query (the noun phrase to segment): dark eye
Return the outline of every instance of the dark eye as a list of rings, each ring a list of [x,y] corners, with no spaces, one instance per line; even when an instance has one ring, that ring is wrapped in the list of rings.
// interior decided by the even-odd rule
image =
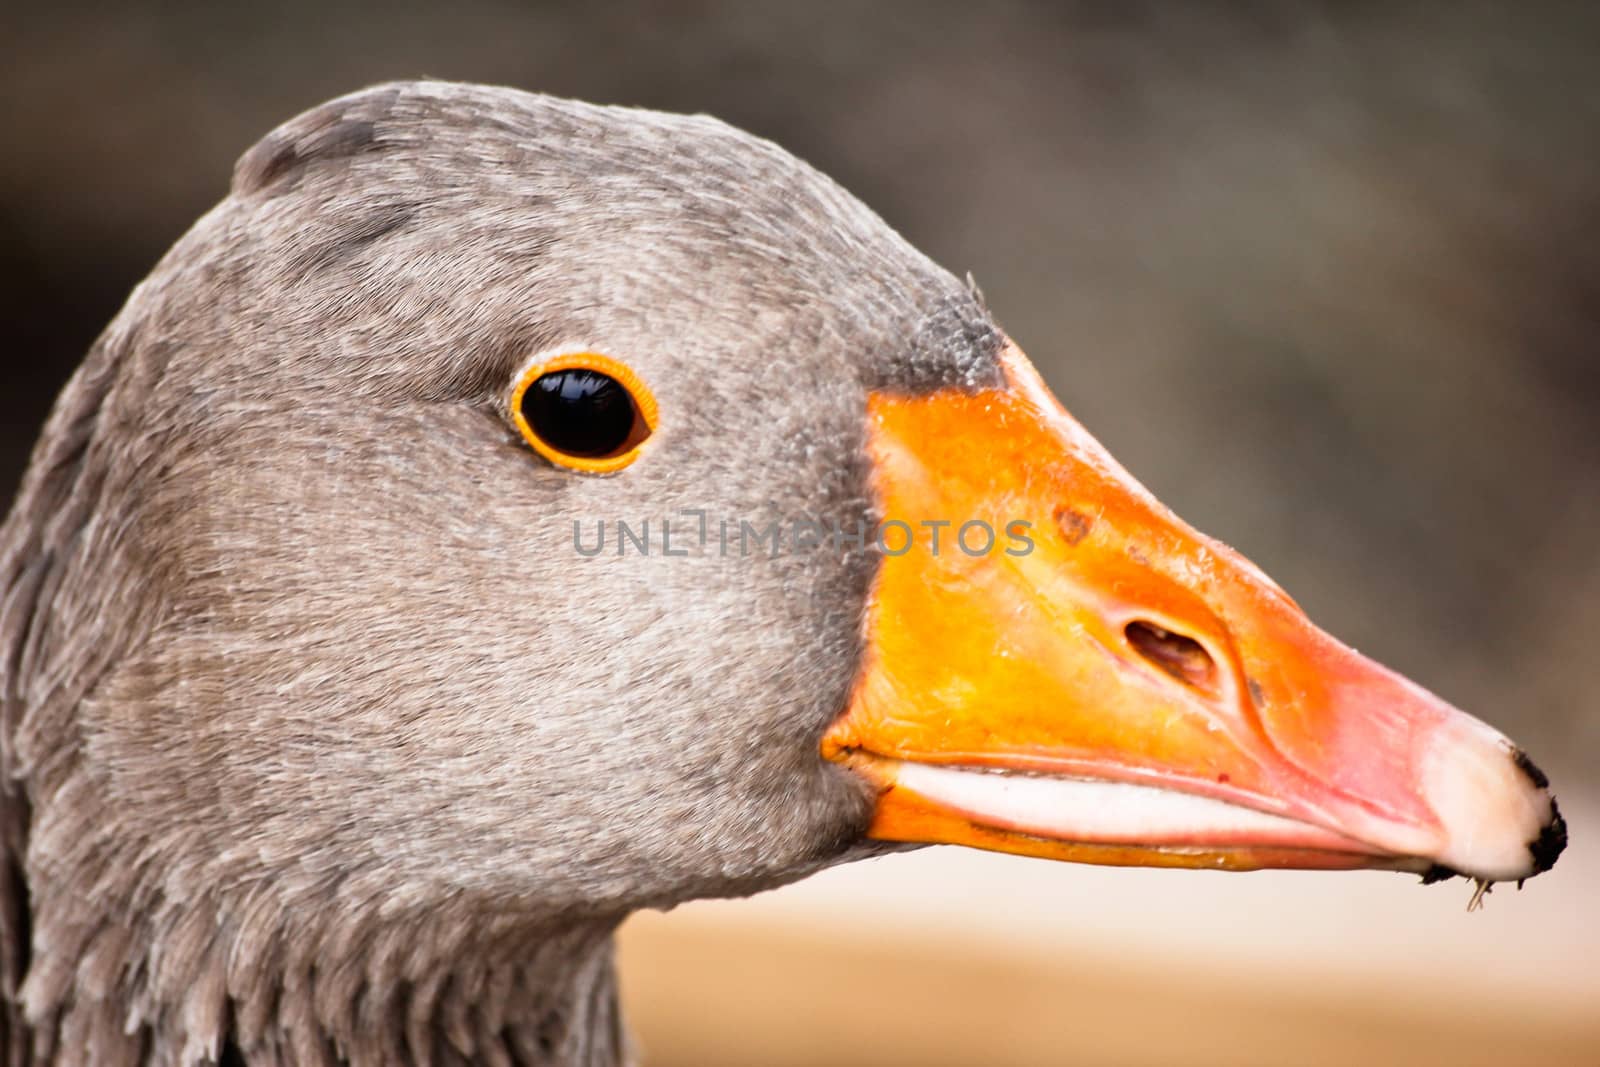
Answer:
[[[623,365],[599,354],[585,353],[527,369],[513,395],[513,419],[531,446],[554,462],[580,470],[607,472],[625,467],[654,428],[654,402],[633,373]]]
[[[522,412],[531,427],[551,446],[571,455],[587,458],[600,458],[616,454],[628,445],[638,418],[637,408],[627,390],[613,378],[592,370],[572,368],[547,373],[535,380],[522,398]]]

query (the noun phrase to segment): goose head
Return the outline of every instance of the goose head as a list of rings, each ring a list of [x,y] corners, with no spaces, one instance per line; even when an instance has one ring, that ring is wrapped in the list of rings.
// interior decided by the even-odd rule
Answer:
[[[500,89],[418,82],[383,86],[327,103],[272,132],[238,162],[232,188],[142,283],[61,397],[0,542],[0,635],[9,847],[30,899],[32,934],[10,969],[31,1041],[128,1051],[120,1032],[192,1062],[232,1054],[362,1057],[362,1004],[404,985],[416,1028],[447,1002],[476,1005],[441,1049],[487,1048],[554,965],[542,945],[586,961],[628,910],[763,889],[874,851],[941,842],[1087,862],[1242,869],[1371,867],[1499,881],[1535,875],[1555,861],[1565,831],[1542,775],[1503,735],[1326,636],[1258,569],[1163,508],[1063,410],[972,288],[935,266],[835,184],[774,146],[710,119],[604,108]],[[112,1005],[115,1025],[73,1022],[82,1004]],[[298,1028],[282,1022],[294,988],[311,989]]]

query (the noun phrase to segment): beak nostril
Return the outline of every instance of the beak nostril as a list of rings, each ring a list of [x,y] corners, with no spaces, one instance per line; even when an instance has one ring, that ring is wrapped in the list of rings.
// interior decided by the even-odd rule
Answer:
[[[1199,641],[1144,620],[1134,620],[1125,626],[1124,633],[1130,645],[1149,662],[1179,680],[1191,685],[1208,689],[1215,688],[1216,665],[1212,657]]]

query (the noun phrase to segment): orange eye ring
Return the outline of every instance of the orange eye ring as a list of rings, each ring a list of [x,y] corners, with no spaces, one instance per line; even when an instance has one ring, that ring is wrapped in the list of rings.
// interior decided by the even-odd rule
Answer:
[[[578,351],[537,359],[520,373],[508,402],[511,420],[531,448],[555,465],[594,474],[612,473],[631,465],[657,425],[658,410],[655,398],[633,370],[616,359],[591,351]]]

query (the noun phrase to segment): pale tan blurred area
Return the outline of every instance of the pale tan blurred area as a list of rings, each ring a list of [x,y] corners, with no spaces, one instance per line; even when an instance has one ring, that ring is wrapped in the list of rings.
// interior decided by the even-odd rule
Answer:
[[[696,903],[631,919],[619,943],[626,998],[649,1067],[877,1065],[881,1067],[937,1067],[1184,1064],[1199,1067],[1377,1064],[1591,1067],[1600,1060],[1600,926],[1593,921],[1600,859],[1590,850],[1519,892],[1511,885],[1496,887],[1476,914],[1465,911],[1471,890],[1462,881],[1421,888],[1414,877],[1367,871],[1338,878],[1304,872],[1250,874],[1100,869],[939,848],[829,871],[807,882],[747,901]],[[1586,804],[1572,813],[1592,826],[1600,806]]]
[[[428,74],[720,116],[781,143],[828,171],[951,270],[973,271],[995,311],[1079,418],[1178,513],[1253,557],[1331,631],[1508,731],[1549,773],[1568,813],[1574,842],[1556,871],[1465,915],[1466,889],[1380,875],[1229,876],[1086,870],[940,850],[858,866],[749,902],[699,904],[631,923],[621,951],[635,1028],[656,1067],[734,1064],[1600,1064],[1600,868],[1594,845],[1600,807],[1600,213],[1600,9],[1581,3],[714,3],[298,3],[145,7],[10,3],[0,20],[0,307],[10,328],[0,400],[0,486],[14,479],[50,396],[138,278],[191,220],[223,194],[235,157],[275,123],[329,96],[382,79]]]
[[[631,919],[620,940],[624,987],[647,1063],[659,1067],[735,1065],[912,1064],[924,1067],[1163,1064],[1234,1065],[1593,1065],[1600,1059],[1600,928],[1592,921],[1600,858],[1590,848],[1545,880],[1495,889],[1480,912],[1466,913],[1467,885],[1418,886],[1415,878],[1374,871],[1331,878],[1313,873],[1220,873],[1096,869],[940,848],[839,869],[750,901],[703,902]],[[1600,806],[1584,805],[1573,816],[1600,818]]]

